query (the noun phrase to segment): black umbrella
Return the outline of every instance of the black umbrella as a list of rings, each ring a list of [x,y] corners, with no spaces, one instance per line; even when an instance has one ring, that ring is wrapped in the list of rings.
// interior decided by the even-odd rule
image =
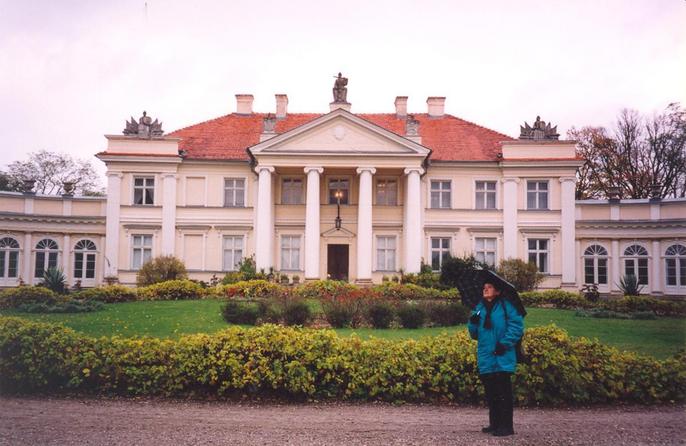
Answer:
[[[501,291],[501,296],[509,300],[515,307],[520,315],[525,316],[526,312],[517,291],[513,285],[493,271],[476,267],[462,269],[457,276],[456,285],[460,293],[462,302],[466,306],[473,308],[479,303],[483,296],[483,286],[486,281],[494,284],[496,288]]]

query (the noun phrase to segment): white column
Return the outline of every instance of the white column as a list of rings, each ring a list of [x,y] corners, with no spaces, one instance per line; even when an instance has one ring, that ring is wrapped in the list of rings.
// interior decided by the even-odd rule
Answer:
[[[117,276],[119,266],[118,261],[119,243],[121,192],[121,179],[123,175],[119,172],[107,172],[108,181],[107,188],[106,223],[106,236],[105,251],[104,276]]]
[[[660,244],[660,240],[652,240],[652,273],[649,281],[651,289],[651,294],[658,295],[663,293],[663,282],[664,280],[661,276],[662,267],[662,263]]]
[[[70,246],[70,235],[66,234],[63,237],[62,262],[62,270],[67,280],[67,286],[73,284],[72,277],[73,272],[70,273],[70,268],[69,270],[71,253]]]
[[[620,272],[620,265],[619,244],[619,240],[611,240],[611,257],[610,261],[611,265],[610,278],[610,291],[619,291]]]
[[[506,177],[501,180],[503,185],[503,259],[518,258],[517,239],[517,234],[518,226],[517,222],[518,204],[517,195],[519,179],[514,177]]]
[[[404,266],[403,268],[406,273],[418,273],[420,270],[422,254],[421,251],[422,242],[421,207],[421,184],[420,177],[425,171],[421,168],[406,168],[403,173],[407,176],[406,181],[404,208],[404,226],[403,238]]]
[[[172,173],[162,173],[163,183],[162,223],[162,247],[161,251],[163,255],[175,255],[176,198],[176,174]]]
[[[575,285],[576,280],[575,273],[576,258],[575,247],[575,189],[576,177],[565,177],[558,179],[561,183],[561,235],[562,275],[562,285]]]
[[[31,274],[32,270],[32,260],[31,256],[32,250],[32,233],[28,232],[24,234],[23,263],[23,279],[26,284],[31,284],[33,279]]]
[[[263,270],[268,271],[273,265],[274,228],[273,221],[272,178],[272,173],[276,170],[271,166],[265,166],[261,165],[256,167],[258,174],[258,193],[256,223],[256,267],[258,271]]]
[[[307,167],[303,170],[307,175],[306,215],[305,230],[305,279],[320,279],[320,175],[323,171],[323,167]]]
[[[359,175],[359,190],[358,211],[357,234],[357,282],[366,283],[371,282],[372,260],[372,230],[372,176],[377,170],[372,167],[360,167],[356,171]]]

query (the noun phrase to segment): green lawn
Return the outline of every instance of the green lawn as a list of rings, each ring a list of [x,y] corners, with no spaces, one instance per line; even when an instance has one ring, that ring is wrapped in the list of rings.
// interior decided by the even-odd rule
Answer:
[[[76,330],[94,336],[118,335],[123,337],[146,335],[165,338],[175,338],[185,334],[204,332],[211,333],[227,327],[219,312],[221,301],[215,300],[194,301],[135,302],[106,305],[105,311],[77,314],[29,314],[6,311],[2,315],[13,315],[46,322],[60,322]],[[594,338],[623,350],[630,350],[660,358],[665,358],[686,345],[686,319],[630,320],[583,318],[574,316],[575,311],[531,308],[525,322],[527,327],[546,325],[552,323],[568,331],[570,335]],[[340,335],[345,336],[355,333],[363,338],[371,336],[389,339],[417,338],[466,329],[463,325],[449,328],[399,329],[378,330],[370,329],[336,329]]]

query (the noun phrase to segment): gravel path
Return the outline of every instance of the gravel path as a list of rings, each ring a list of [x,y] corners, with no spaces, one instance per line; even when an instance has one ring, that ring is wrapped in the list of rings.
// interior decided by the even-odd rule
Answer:
[[[515,437],[494,438],[480,432],[486,416],[485,408],[441,405],[408,405],[328,403],[324,404],[266,404],[227,402],[197,402],[157,400],[35,398],[0,398],[0,445],[334,445],[573,445],[686,445],[686,413],[684,407],[611,407],[584,409],[515,409]]]

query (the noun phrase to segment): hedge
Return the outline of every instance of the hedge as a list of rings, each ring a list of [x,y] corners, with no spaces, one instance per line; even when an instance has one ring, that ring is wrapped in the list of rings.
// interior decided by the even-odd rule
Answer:
[[[42,304],[51,305],[68,300],[67,297],[59,295],[53,291],[45,287],[23,286],[11,288],[0,291],[0,309],[4,309],[15,308],[21,305],[26,304],[30,305],[35,304]]]
[[[199,299],[204,297],[205,292],[202,286],[195,282],[185,279],[180,280],[173,280],[157,283],[143,287],[137,289],[138,300],[178,300]]]
[[[182,337],[178,340],[163,340],[155,338],[91,338],[64,327],[4,317],[0,319],[0,388],[1,392],[60,392],[138,396],[196,397],[242,397],[327,398],[345,400],[422,401],[476,402],[482,400],[482,389],[475,367],[475,344],[464,331],[416,340],[393,341],[373,339],[364,341],[356,337],[338,337],[333,331],[290,328],[267,325],[250,329],[234,327],[211,335],[201,334]],[[531,363],[521,365],[516,375],[515,394],[519,405],[546,405],[630,402],[649,403],[686,401],[686,352],[662,361],[617,350],[587,339],[570,339],[565,332],[553,326],[530,329],[526,333],[523,345]]]
[[[109,285],[98,287],[81,290],[70,295],[76,299],[92,300],[107,303],[117,303],[134,301],[138,299],[136,290],[137,289],[121,285]]]

